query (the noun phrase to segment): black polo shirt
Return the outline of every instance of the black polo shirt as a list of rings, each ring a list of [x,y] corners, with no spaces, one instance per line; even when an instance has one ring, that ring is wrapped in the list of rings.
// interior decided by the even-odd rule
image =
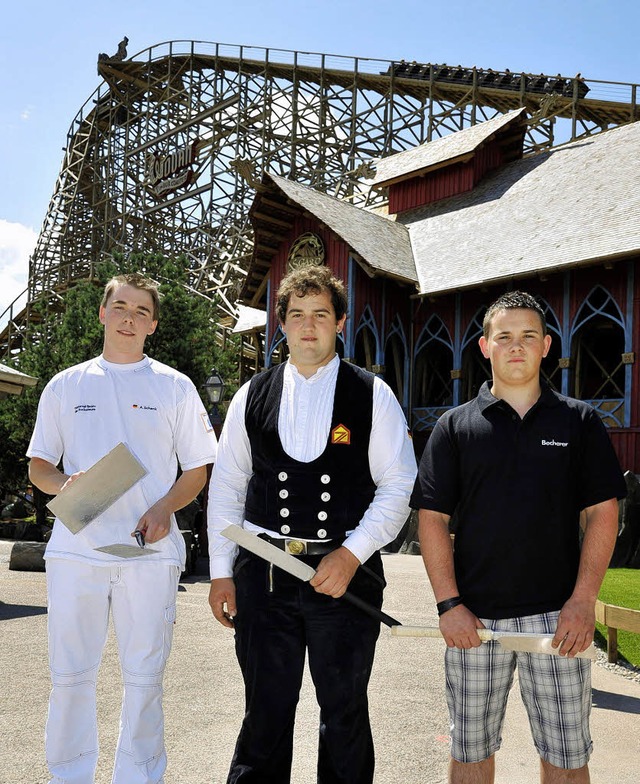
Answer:
[[[452,516],[456,535],[454,557],[457,585],[464,602],[478,617],[493,618],[515,617],[559,610],[574,590],[579,560],[579,517],[581,509],[627,493],[623,475],[608,435],[596,411],[585,402],[562,396],[544,386],[540,398],[522,419],[505,401],[494,398],[486,382],[475,400],[446,412],[438,421],[424,451],[411,500],[412,507],[433,510]]]

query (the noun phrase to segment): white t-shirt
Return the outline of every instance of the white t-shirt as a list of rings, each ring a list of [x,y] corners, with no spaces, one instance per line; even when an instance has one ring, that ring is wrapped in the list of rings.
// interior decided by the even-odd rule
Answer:
[[[94,548],[117,543],[136,544],[131,534],[140,518],[153,504],[167,493],[176,480],[178,465],[186,471],[215,461],[216,438],[203,405],[191,380],[172,368],[147,357],[136,363],[124,364],[110,363],[101,356],[65,370],[53,377],[44,389],[39,403],[36,423],[27,455],[43,459],[56,466],[63,457],[64,473],[69,474],[86,470],[122,441],[149,472],[107,510],[75,535],[57,519],[44,557],[91,561],[95,563],[122,562],[118,557],[99,552]],[[185,567],[185,544],[173,516],[170,535],[149,546],[160,551],[143,558]]]

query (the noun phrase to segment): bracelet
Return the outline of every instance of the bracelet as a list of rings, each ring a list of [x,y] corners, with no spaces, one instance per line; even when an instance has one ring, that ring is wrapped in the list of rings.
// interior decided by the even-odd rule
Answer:
[[[463,601],[460,596],[455,596],[442,601],[437,603],[436,607],[437,607],[438,616],[442,616],[446,612],[451,609],[463,603]]]

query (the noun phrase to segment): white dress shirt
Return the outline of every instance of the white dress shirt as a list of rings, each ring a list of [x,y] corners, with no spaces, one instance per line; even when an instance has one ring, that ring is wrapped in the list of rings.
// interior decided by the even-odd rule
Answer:
[[[372,428],[368,452],[370,473],[376,486],[375,496],[360,522],[348,535],[344,545],[363,563],[374,553],[396,537],[409,513],[409,500],[416,474],[416,463],[404,413],[390,388],[377,376],[374,380]],[[211,578],[231,577],[237,546],[218,533],[230,524],[240,525],[258,534],[266,530],[244,520],[245,497],[252,470],[251,448],[245,425],[245,411],[249,385],[248,381],[235,395],[230,405],[222,432],[210,484],[208,503],[208,529]],[[306,378],[289,361],[285,366],[278,422],[278,431],[285,453],[299,462],[311,462],[321,455],[326,447],[332,418],[334,395],[340,361],[337,355],[327,365],[319,368],[313,376]],[[281,535],[273,531],[266,531],[273,538]]]

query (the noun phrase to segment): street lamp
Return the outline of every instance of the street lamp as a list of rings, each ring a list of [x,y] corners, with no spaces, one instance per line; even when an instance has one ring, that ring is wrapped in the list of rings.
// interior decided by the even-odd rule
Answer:
[[[221,401],[223,397],[225,389],[225,384],[221,377],[215,368],[212,368],[208,377],[203,386],[210,402],[212,406],[217,406]]]
[[[225,385],[222,378],[215,368],[212,368],[207,379],[201,387],[205,391],[211,407],[208,414],[211,425],[215,434],[216,438],[220,439],[223,421],[218,407],[224,397]],[[207,520],[208,492],[208,481],[207,483],[207,489],[204,490],[202,504],[202,524],[198,533],[198,544],[200,555],[206,555],[208,551]],[[207,477],[210,478],[211,468],[209,465]]]
[[[203,386],[210,403],[211,407],[208,413],[211,424],[217,436],[219,436],[222,423],[222,417],[219,411],[218,406],[224,397],[225,385],[223,380],[215,368],[212,368],[208,377]]]

